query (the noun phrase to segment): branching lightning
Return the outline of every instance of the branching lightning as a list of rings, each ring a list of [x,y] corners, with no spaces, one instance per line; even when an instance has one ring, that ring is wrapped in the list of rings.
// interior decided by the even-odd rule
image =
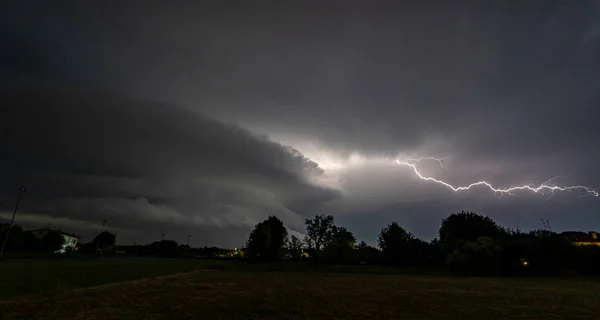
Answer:
[[[436,161],[440,166],[444,167],[441,161],[446,158],[424,157],[417,158],[409,158],[397,159],[394,161],[398,164],[411,167],[416,175],[421,179],[427,181],[431,181],[443,185],[456,192],[472,189],[472,187],[481,186],[486,187],[495,193],[513,195],[513,191],[526,190],[542,194],[548,192],[551,194],[557,191],[564,191],[581,190],[585,192],[585,195],[590,195],[596,197],[600,196],[598,190],[586,186],[578,185],[561,187],[553,183],[558,177],[553,178],[537,186],[533,185],[527,185],[515,186],[504,189],[494,187],[493,185],[485,181],[478,181],[465,186],[454,186],[444,181],[422,175],[415,164],[425,160]]]

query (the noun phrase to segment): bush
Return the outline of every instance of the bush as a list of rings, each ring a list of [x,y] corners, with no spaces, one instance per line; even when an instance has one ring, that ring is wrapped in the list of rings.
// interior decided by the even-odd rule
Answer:
[[[502,248],[491,237],[480,237],[475,241],[465,242],[460,249],[454,251],[447,256],[447,265],[454,274],[469,275],[488,276],[493,275],[498,275],[500,270],[499,268],[500,256]]]

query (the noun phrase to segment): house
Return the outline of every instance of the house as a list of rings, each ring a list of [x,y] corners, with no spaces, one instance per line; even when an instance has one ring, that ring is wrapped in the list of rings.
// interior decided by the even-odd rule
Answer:
[[[560,234],[565,237],[569,240],[576,245],[595,245],[600,246],[600,240],[597,232],[589,232],[571,231],[567,231]]]
[[[81,237],[74,234],[67,233],[63,231],[45,227],[41,229],[31,230],[31,233],[38,238],[42,238],[49,233],[54,232],[59,232],[64,239],[64,243],[61,249],[56,252],[59,253],[64,253],[68,250],[76,250],[76,247]]]

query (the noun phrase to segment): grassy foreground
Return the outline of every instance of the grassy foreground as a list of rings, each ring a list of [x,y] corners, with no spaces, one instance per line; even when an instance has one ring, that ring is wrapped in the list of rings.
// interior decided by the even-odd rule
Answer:
[[[60,293],[79,288],[101,285],[111,283],[133,280],[191,271],[201,266],[205,261],[172,259],[130,259],[41,259],[37,260],[29,259],[0,261],[0,300],[27,295],[47,293]]]
[[[29,295],[62,293],[75,289],[112,283],[142,279],[191,271],[199,269],[204,269],[237,272],[270,272],[274,271],[297,272],[354,273],[415,273],[419,270],[398,269],[384,266],[367,266],[353,265],[337,266],[323,265],[316,270],[315,266],[309,263],[302,263],[283,261],[267,264],[254,264],[243,261],[223,260],[200,260],[145,258],[78,258],[76,259],[20,259],[0,261],[0,301],[7,299]]]
[[[490,279],[408,275],[362,274],[340,274],[304,272],[257,272],[226,270],[199,270],[189,273],[79,290],[72,290],[57,294],[26,298],[17,298],[0,303],[0,318],[9,319],[262,319],[595,319],[600,313],[600,282],[593,279]],[[180,261],[169,268],[193,269],[198,266],[196,261]],[[173,263],[177,260],[150,263]],[[110,268],[109,263],[100,268]],[[155,270],[159,267],[147,267]]]

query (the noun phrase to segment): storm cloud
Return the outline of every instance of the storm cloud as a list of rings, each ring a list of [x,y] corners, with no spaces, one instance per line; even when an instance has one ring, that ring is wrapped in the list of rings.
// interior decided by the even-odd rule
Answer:
[[[249,228],[271,213],[280,216],[290,227],[301,230],[303,220],[295,208],[296,203],[319,203],[339,197],[340,191],[313,183],[323,174],[322,169],[297,151],[235,126],[216,121],[191,111],[169,106],[137,101],[104,93],[100,94],[56,88],[40,90],[4,83],[1,118],[3,122],[2,143],[2,186],[3,202],[12,202],[6,197],[15,186],[28,186],[27,212],[93,222],[108,219],[113,226],[136,231],[141,221],[155,223],[157,229],[175,226],[215,227],[224,229],[231,227]],[[201,231],[196,231],[199,240],[203,240]],[[140,240],[150,240],[142,235]]]
[[[31,213],[96,222],[105,215],[118,226],[133,233],[193,232],[196,227],[220,225],[231,232],[198,231],[204,241],[240,245],[250,225],[273,213],[301,232],[302,217],[328,211],[363,239],[372,241],[383,225],[395,220],[423,238],[434,238],[441,218],[462,209],[492,216],[502,224],[523,229],[542,227],[540,219],[549,219],[555,229],[600,229],[600,199],[578,191],[543,195],[524,192],[501,196],[481,187],[457,193],[441,185],[418,179],[410,168],[393,164],[396,156],[445,156],[444,168],[431,161],[418,164],[422,173],[460,186],[485,179],[498,187],[542,183],[557,176],[556,184],[600,187],[598,124],[600,117],[600,4],[596,1],[455,1],[376,2],[330,1],[320,4],[268,1],[215,3],[179,2],[175,5],[152,1],[119,3],[17,2],[7,5],[0,62],[11,84],[21,77],[27,89],[2,91],[11,120],[3,123],[11,132],[2,139],[3,169],[8,177],[0,185],[5,199],[19,182],[28,182]]]

